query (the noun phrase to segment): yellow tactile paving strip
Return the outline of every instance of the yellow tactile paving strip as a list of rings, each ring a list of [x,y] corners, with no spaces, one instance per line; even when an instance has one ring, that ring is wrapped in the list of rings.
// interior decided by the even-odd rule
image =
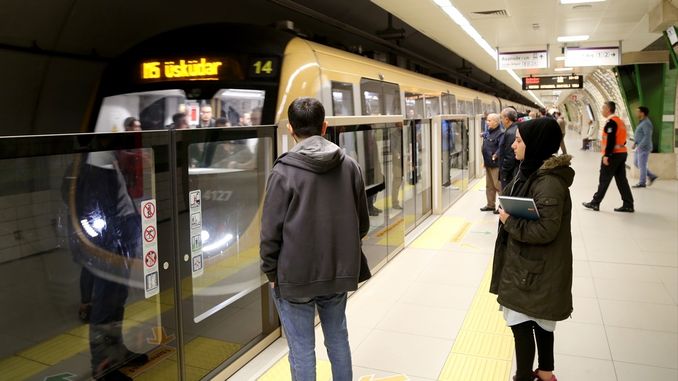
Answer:
[[[409,247],[423,249],[431,249],[438,250],[443,249],[445,245],[457,239],[462,239],[465,231],[471,226],[465,218],[454,216],[442,216],[413,242]]]
[[[486,272],[480,286],[468,311],[461,329],[458,334],[453,347],[438,379],[442,381],[473,380],[501,381],[509,379],[513,354],[513,341],[511,331],[506,325],[496,301],[496,297],[488,292],[491,274],[491,265]]]
[[[26,359],[35,361],[39,363],[50,365],[54,365],[80,352],[87,350],[89,346],[88,340],[72,335],[62,334],[19,353],[17,355]]]
[[[2,371],[2,377],[6,377],[7,380],[20,380],[28,378],[33,375],[41,372],[47,369],[48,365],[43,364],[17,356],[13,356],[11,357],[0,360],[0,368]]]

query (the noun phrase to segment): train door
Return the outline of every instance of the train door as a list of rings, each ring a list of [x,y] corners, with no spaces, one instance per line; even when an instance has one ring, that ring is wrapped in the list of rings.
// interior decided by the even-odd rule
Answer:
[[[431,214],[432,203],[431,178],[431,125],[429,119],[406,120],[403,127],[404,143],[404,153],[403,157],[405,168],[406,182],[404,192],[404,206],[406,232],[412,231],[421,220]]]
[[[457,200],[468,186],[468,128],[468,117],[464,115],[442,115],[433,118],[432,147],[437,147],[433,152],[432,158],[434,178],[433,189],[433,212],[439,214],[443,212]]]

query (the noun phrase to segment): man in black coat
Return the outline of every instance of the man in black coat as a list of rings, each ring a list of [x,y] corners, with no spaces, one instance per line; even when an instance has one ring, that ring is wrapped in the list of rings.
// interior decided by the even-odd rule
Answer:
[[[517,119],[517,111],[514,109],[509,107],[502,110],[501,115],[502,123],[505,130],[503,137],[500,143],[499,164],[499,175],[502,191],[503,192],[506,186],[513,178],[518,165],[516,160],[514,151],[511,147],[515,139],[517,127],[516,121]]]

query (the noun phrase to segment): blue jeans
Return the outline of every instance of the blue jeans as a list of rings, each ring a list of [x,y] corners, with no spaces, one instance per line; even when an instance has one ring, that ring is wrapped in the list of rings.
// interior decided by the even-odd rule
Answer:
[[[640,174],[639,184],[646,185],[646,180],[648,176],[652,179],[658,177],[650,171],[648,167],[648,163],[650,152],[645,150],[637,149],[635,153],[635,158],[634,163],[637,168],[639,168]]]
[[[316,306],[318,311],[325,340],[325,344],[331,364],[333,381],[352,381],[352,365],[345,311],[347,299],[347,293],[309,298],[291,299],[285,299],[274,296],[274,300],[279,314],[283,330],[287,339],[290,352],[288,356],[293,381],[316,381],[315,335],[314,322]]]

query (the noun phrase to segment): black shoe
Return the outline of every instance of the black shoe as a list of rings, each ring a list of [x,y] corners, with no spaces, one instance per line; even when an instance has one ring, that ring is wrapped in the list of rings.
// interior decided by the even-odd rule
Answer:
[[[633,184],[632,188],[644,188],[647,186],[644,184],[639,183],[634,185]]]
[[[498,215],[500,214],[498,209],[495,209],[493,212],[493,214]]]
[[[633,207],[625,206],[623,206],[619,208],[615,208],[614,211],[617,212],[634,213],[634,211],[635,211]]]
[[[495,209],[495,208],[487,206],[483,206],[485,207],[480,208],[480,211],[485,212],[490,211],[494,211]]]
[[[591,209],[595,211],[599,211],[599,205],[591,202],[585,202],[581,204],[586,208]]]
[[[648,186],[650,186],[659,178],[656,176],[654,177],[650,177],[649,179]]]
[[[148,363],[149,359],[148,355],[144,353],[138,353],[127,350],[125,355],[125,359],[124,361],[125,365],[132,365],[139,366]]]

